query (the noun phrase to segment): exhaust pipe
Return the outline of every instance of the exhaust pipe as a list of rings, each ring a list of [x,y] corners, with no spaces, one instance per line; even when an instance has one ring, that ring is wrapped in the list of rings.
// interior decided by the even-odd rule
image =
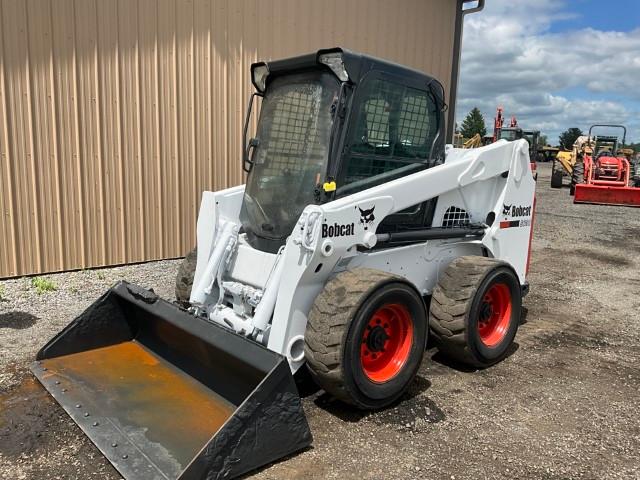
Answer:
[[[246,338],[190,314],[143,288],[120,281],[38,352],[31,371],[125,479],[231,479],[309,446],[312,438],[291,371],[285,358]]]

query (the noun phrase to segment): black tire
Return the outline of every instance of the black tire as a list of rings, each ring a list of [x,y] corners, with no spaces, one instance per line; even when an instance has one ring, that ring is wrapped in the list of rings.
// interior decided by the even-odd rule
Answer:
[[[454,361],[481,368],[497,363],[504,358],[513,342],[520,322],[522,297],[518,278],[510,267],[503,262],[490,258],[475,256],[466,256],[458,258],[451,262],[439,280],[431,298],[429,324],[436,344],[441,352]],[[497,306],[496,318],[502,327],[496,330],[496,342],[489,343],[481,335],[482,313],[487,314],[487,304],[486,299],[495,289],[500,290],[503,297],[509,302],[510,308]],[[489,307],[489,319],[493,318],[494,311]]]
[[[183,306],[186,307],[190,306],[189,300],[191,293],[194,277],[197,260],[197,247],[196,247],[186,255],[179,267],[176,278],[175,291],[176,301]]]
[[[428,331],[426,309],[422,297],[402,278],[376,270],[363,268],[339,273],[327,283],[314,302],[310,313],[305,336],[305,355],[308,368],[317,384],[334,397],[363,409],[377,409],[386,407],[396,401],[406,390],[414,378],[419,368],[425,351]],[[373,331],[385,325],[371,327],[378,312],[390,306],[401,306],[409,314],[412,328],[406,330],[406,356],[396,372],[384,381],[373,381],[364,367],[364,355],[388,355],[399,350],[384,349],[368,352],[369,340],[374,338]]]
[[[577,161],[573,168],[571,179],[570,190],[570,194],[572,197],[575,193],[575,188],[576,184],[584,183],[584,165],[582,161]]]
[[[552,172],[551,177],[551,188],[560,188],[562,187],[563,179],[563,174],[562,170],[558,170],[554,169]]]
[[[640,187],[640,161],[636,161],[635,163],[631,165],[631,175],[632,183],[634,187]]]

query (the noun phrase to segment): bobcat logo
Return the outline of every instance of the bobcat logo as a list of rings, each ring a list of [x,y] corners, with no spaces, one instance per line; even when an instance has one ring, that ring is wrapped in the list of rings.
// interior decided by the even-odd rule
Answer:
[[[509,205],[503,204],[503,215],[507,216],[516,217],[527,217],[531,215],[532,211],[532,206],[516,206],[515,204]]]
[[[374,214],[373,213],[375,209],[375,205],[372,208],[364,210],[359,207],[358,208],[360,212],[360,223],[364,225],[364,229],[367,230],[369,225],[374,222],[375,218]]]

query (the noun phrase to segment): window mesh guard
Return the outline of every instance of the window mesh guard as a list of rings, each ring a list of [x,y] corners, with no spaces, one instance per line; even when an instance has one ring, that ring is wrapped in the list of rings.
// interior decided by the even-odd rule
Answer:
[[[320,101],[320,87],[313,85],[294,85],[292,89],[284,93],[276,104],[273,114],[273,119],[270,126],[269,141],[261,153],[269,158],[268,165],[264,172],[268,175],[276,175],[284,171],[297,172],[304,168],[299,159],[304,158],[313,159],[321,163],[326,150],[320,139],[321,135],[318,128],[318,112]]]
[[[356,122],[355,133],[352,137],[351,152],[346,171],[345,184],[360,182],[397,170],[398,176],[409,174],[431,166],[435,161],[428,163],[430,149],[437,132],[437,109],[428,92],[390,81],[375,79],[367,87],[367,93]],[[371,185],[382,180],[374,180]],[[393,175],[384,179],[391,180]]]
[[[411,95],[404,97],[399,120],[399,141],[402,146],[413,147],[424,150],[424,152],[415,152],[422,155],[415,155],[425,157],[427,143],[433,139],[428,138],[429,128],[429,117],[427,107],[427,97],[424,95]]]
[[[361,153],[372,153],[397,157],[426,159],[435,132],[430,132],[430,126],[434,119],[435,111],[429,111],[430,103],[426,93],[412,88],[395,84],[391,82],[375,81],[369,98],[364,105],[364,114],[361,120],[361,143],[355,146],[357,151]]]
[[[470,218],[466,210],[454,206],[450,206],[446,211],[443,216],[442,227],[447,228],[466,227],[470,225]]]

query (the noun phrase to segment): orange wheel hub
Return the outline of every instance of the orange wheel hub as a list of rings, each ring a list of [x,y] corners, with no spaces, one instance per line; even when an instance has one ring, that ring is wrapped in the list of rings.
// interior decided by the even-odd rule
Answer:
[[[478,323],[478,331],[481,341],[488,347],[493,347],[499,344],[503,340],[506,335],[510,325],[512,310],[512,304],[510,290],[508,286],[504,283],[496,283],[487,291],[480,305]]]
[[[413,321],[408,309],[402,304],[385,304],[374,312],[366,326],[362,336],[360,356],[363,370],[366,376],[372,381],[378,383],[383,383],[390,380],[397,375],[405,364],[409,356],[413,341]]]

